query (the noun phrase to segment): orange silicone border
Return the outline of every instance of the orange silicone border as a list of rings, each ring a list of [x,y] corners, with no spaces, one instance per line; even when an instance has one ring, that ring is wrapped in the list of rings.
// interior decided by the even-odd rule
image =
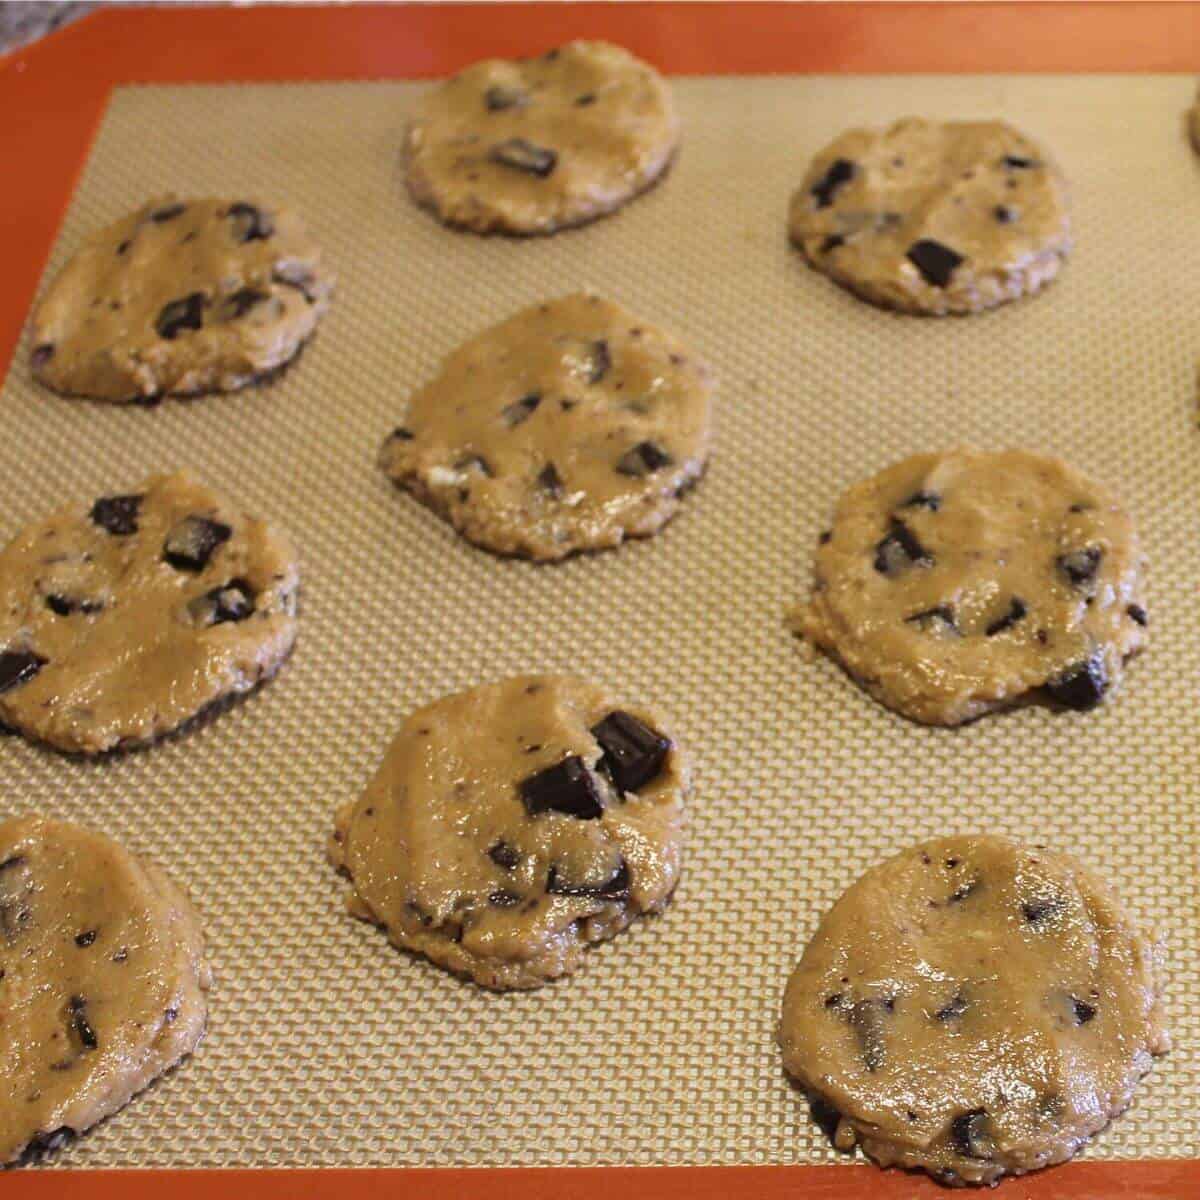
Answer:
[[[5,277],[0,293],[0,368],[6,368],[111,88],[120,84],[425,77],[448,73],[479,57],[522,54],[575,37],[607,37],[676,74],[980,72],[1200,72],[1200,5],[1190,3],[846,4],[793,5],[748,3],[492,5],[221,9],[104,10],[25,50],[0,58],[0,154],[9,182],[0,192],[0,255]],[[926,1178],[861,1166],[789,1167],[155,1171],[14,1172],[0,1177],[0,1190],[23,1200],[89,1200],[160,1200],[165,1187],[173,1200],[211,1200],[235,1188],[258,1200],[367,1200],[382,1194],[433,1200],[716,1200],[742,1197],[799,1200],[945,1200],[949,1193]],[[1200,1200],[1200,1161],[1077,1162],[1002,1185],[1003,1200]]]

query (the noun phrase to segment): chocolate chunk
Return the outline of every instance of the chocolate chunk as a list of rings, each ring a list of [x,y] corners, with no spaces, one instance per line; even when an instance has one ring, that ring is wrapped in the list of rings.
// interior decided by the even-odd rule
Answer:
[[[953,610],[950,605],[940,605],[905,618],[905,622],[918,628],[920,632],[944,636],[948,634],[953,635],[959,634]]]
[[[230,205],[226,215],[233,219],[233,229],[235,240],[242,244],[255,240],[265,240],[274,233],[274,225],[269,215],[253,205],[243,202],[238,202]]]
[[[91,946],[95,942],[97,935],[97,931],[94,929],[77,934],[74,940],[77,947],[84,948]]]
[[[560,762],[522,780],[518,786],[529,816],[537,816],[547,812],[555,812],[581,819],[598,819],[604,812],[599,791],[592,775],[580,756],[569,756]]]
[[[520,903],[522,898],[519,894],[505,890],[497,890],[489,894],[488,903],[496,907],[514,907]]]
[[[1096,1006],[1072,996],[1071,1000],[1076,1023],[1082,1026],[1090,1021],[1096,1016]]]
[[[117,247],[116,252],[118,256],[122,256],[127,253],[132,243],[132,239],[128,239],[121,242]]]
[[[841,1007],[844,1001],[844,995],[840,992],[831,994],[825,998],[825,1007],[828,1009],[836,1009]]]
[[[954,1118],[950,1127],[950,1139],[956,1151],[965,1157],[983,1160],[991,1159],[995,1151],[995,1145],[989,1131],[989,1121],[986,1109],[979,1108],[965,1112]]]
[[[74,597],[53,593],[45,597],[47,607],[59,616],[68,616],[76,612],[81,612],[88,615],[103,611],[104,603],[97,601],[81,600]]]
[[[652,729],[627,712],[615,709],[589,730],[604,751],[599,766],[606,771],[619,790],[624,793],[635,792],[660,774],[672,744],[669,738]]]
[[[848,1020],[855,1032],[867,1071],[874,1072],[882,1066],[885,1060],[885,1013],[894,1010],[894,1003],[877,999],[865,999],[857,1002],[849,1009]]]
[[[1028,923],[1037,927],[1045,925],[1066,907],[1065,902],[1059,897],[1043,897],[1023,902],[1021,907],[1024,918]]]
[[[845,244],[846,238],[841,235],[834,234],[826,236],[822,241],[819,248],[820,254],[827,254]]]
[[[821,209],[831,206],[835,195],[838,190],[855,177],[857,168],[854,162],[840,158],[832,163],[822,178],[811,189],[811,193],[816,199],[816,208]]]
[[[876,571],[892,578],[913,565],[931,566],[934,561],[933,555],[926,550],[904,522],[892,517],[890,532],[876,546],[874,565]]]
[[[936,241],[928,239],[922,239],[911,245],[905,256],[918,270],[927,283],[937,287],[944,287],[948,284],[955,269],[964,261],[964,257],[948,247]]]
[[[1017,216],[1016,210],[1007,205],[997,205],[992,210],[994,219],[999,223],[1004,224],[1008,224],[1014,222]]]
[[[228,297],[226,304],[230,319],[239,319],[260,303],[269,299],[268,293],[248,286],[239,290]]]
[[[502,418],[509,427],[515,427],[528,419],[541,403],[542,395],[536,392],[531,393],[508,405],[502,411]]]
[[[389,438],[393,440],[404,441],[409,441],[413,440],[415,436],[411,431],[404,427],[398,427],[390,433]]]
[[[597,340],[590,346],[591,365],[588,377],[588,384],[595,384],[602,380],[611,368],[612,362],[608,343],[604,340]]]
[[[1081,711],[1090,710],[1100,703],[1108,688],[1109,682],[1102,652],[1098,651],[1087,660],[1074,666],[1047,682],[1045,689],[1050,696],[1059,703],[1069,708]]]
[[[906,499],[899,507],[904,508],[925,508],[935,512],[939,511],[942,501],[941,495],[935,492],[923,490],[919,490]]]
[[[245,579],[234,579],[191,601],[188,606],[193,619],[203,626],[212,626],[229,622],[240,622],[254,613],[255,591]]]
[[[3,694],[27,682],[36,676],[47,660],[33,651],[23,650],[21,651],[5,651],[0,654],[0,694]]]
[[[99,498],[94,504],[90,512],[91,520],[110,534],[116,536],[128,536],[137,532],[140,506],[144,498],[142,495],[123,495]]]
[[[55,351],[55,346],[51,343],[41,343],[34,347],[31,356],[31,360],[32,366],[36,369],[43,367],[53,358]]]
[[[575,99],[574,104],[578,107],[584,107],[595,103],[597,98],[595,93],[583,93]]]
[[[524,91],[518,88],[501,85],[493,85],[486,90],[484,97],[486,109],[490,112],[503,111],[518,107],[523,107],[528,101],[528,96]]]
[[[312,269],[307,265],[301,262],[290,261],[276,264],[272,272],[272,280],[284,286],[300,291],[309,303],[313,303],[315,298],[310,289],[315,279]]]
[[[1146,611],[1142,606],[1135,604],[1130,604],[1126,610],[1128,616],[1137,624],[1144,627],[1148,624],[1148,616]]]
[[[980,885],[980,880],[976,877],[963,882],[949,896],[947,902],[951,904],[963,901],[978,889]]]
[[[163,547],[163,559],[175,569],[196,572],[202,571],[208,564],[215,550],[232,536],[232,528],[226,524],[201,516],[188,516],[175,525],[168,534]]]
[[[627,863],[622,859],[619,866],[610,879],[599,887],[591,885],[573,885],[560,878],[556,867],[551,866],[547,883],[547,892],[558,895],[592,897],[610,899],[623,898],[628,895],[630,876]]]
[[[624,453],[617,462],[616,469],[619,474],[637,478],[644,477],[674,463],[672,457],[654,442],[644,441]]]
[[[820,545],[826,545],[831,542],[833,535],[831,530],[826,530],[819,533],[818,541]]]
[[[14,855],[0,862],[0,872],[15,868],[21,865],[26,861],[24,855]]]
[[[201,292],[193,292],[187,296],[169,303],[162,308],[155,322],[155,330],[160,337],[166,340],[173,340],[184,330],[199,330],[203,323],[203,310],[207,302],[205,295]]]
[[[940,1022],[947,1022],[957,1018],[964,1014],[968,1006],[966,999],[959,992],[954,997],[935,1013],[935,1019]]]
[[[45,1154],[58,1151],[71,1142],[77,1135],[72,1127],[64,1125],[53,1130],[36,1134],[25,1146],[19,1161],[23,1163],[35,1162]]]
[[[986,628],[985,634],[989,637],[994,636],[1014,626],[1027,615],[1027,605],[1018,597],[1013,597],[1010,602],[1010,607],[1004,615],[991,622]]]
[[[521,856],[518,850],[501,839],[488,849],[488,854],[492,861],[505,870],[513,870],[521,860]]]
[[[1090,547],[1085,549],[1071,552],[1060,556],[1056,559],[1056,564],[1060,570],[1075,587],[1090,582],[1095,575],[1103,556],[1103,551],[1097,547]]]
[[[69,1003],[70,1019],[71,1027],[84,1049],[95,1049],[98,1045],[97,1037],[86,1016],[86,1001],[80,996],[71,996]]]
[[[1006,155],[1002,161],[1004,166],[1011,169],[1029,169],[1039,165],[1035,160],[1030,158],[1012,155]]]
[[[489,158],[496,163],[543,178],[548,176],[554,171],[559,157],[555,151],[537,146],[525,139],[517,137],[495,145],[490,152]]]
[[[169,221],[181,215],[185,210],[185,205],[181,204],[175,204],[154,211],[150,215],[150,220],[155,223],[161,224]]]
[[[553,498],[559,498],[563,493],[563,482],[554,464],[550,462],[539,474],[537,478],[538,485]]]

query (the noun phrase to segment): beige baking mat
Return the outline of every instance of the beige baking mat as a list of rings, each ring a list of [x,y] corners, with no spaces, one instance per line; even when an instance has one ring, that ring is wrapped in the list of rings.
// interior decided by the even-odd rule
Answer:
[[[1196,360],[1200,350],[1200,163],[1182,137],[1188,78],[692,79],[677,82],[686,146],[669,180],[613,219],[547,240],[486,240],[447,232],[407,203],[399,177],[398,136],[415,88],[396,84],[126,88],[115,93],[49,267],[58,268],[86,233],[163,190],[287,201],[311,219],[340,274],[340,292],[321,332],[294,370],[266,389],[140,411],[62,400],[30,385],[25,341],[3,391],[1,539],[66,498],[90,499],[181,463],[296,534],[305,562],[302,638],[291,664],[262,692],[202,729],[145,752],[90,765],[3,739],[0,814],[37,808],[89,823],[156,857],[191,893],[205,917],[217,978],[209,1033],[195,1059],[53,1162],[60,1166],[693,1163],[835,1161],[782,1072],[772,1036],[783,981],[821,913],[864,868],[908,842],[945,831],[991,829],[1074,850],[1105,872],[1170,942],[1170,1014],[1177,1047],[1142,1086],[1133,1109],[1087,1151],[1093,1158],[1188,1155],[1200,1144],[1200,959],[1197,953],[1200,439],[1196,424]],[[342,910],[344,887],[322,857],[334,807],[358,792],[405,713],[442,693],[520,670],[573,670],[668,709],[698,764],[685,872],[672,909],[590,954],[578,976],[530,995],[490,995],[397,952]],[[782,619],[809,579],[811,549],[843,487],[904,454],[963,441],[1059,453],[1119,489],[1139,520],[1150,557],[1151,644],[1112,703],[1089,715],[1020,711],[955,731],[915,727],[871,702],[828,662],[805,664]],[[687,337],[719,377],[713,466],[676,521],[657,539],[550,568],[496,559],[469,547],[374,469],[375,451],[414,389],[459,340],[533,300],[588,285]],[[912,113],[1007,117],[1050,142],[1074,183],[1078,250],[1046,295],[978,318],[900,318],[861,304],[808,270],[784,240],[785,206],[809,156],[844,126]]]

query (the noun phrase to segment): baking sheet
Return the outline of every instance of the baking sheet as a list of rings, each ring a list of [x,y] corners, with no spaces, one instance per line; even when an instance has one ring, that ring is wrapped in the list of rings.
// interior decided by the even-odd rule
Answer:
[[[341,275],[334,307],[298,366],[267,389],[130,411],[59,399],[32,386],[24,340],[3,391],[1,539],[64,500],[120,490],[151,472],[184,465],[297,537],[305,565],[301,643],[277,681],[217,720],[146,752],[87,764],[8,739],[0,741],[1,815],[35,808],[85,822],[156,858],[190,892],[204,916],[217,978],[208,1036],[193,1060],[49,1164],[53,1166],[693,1164],[839,1161],[781,1071],[773,1037],[781,986],[821,913],[863,869],[906,843],[944,831],[988,829],[1072,849],[1106,873],[1170,945],[1169,1010],[1177,1047],[1141,1086],[1133,1108],[1085,1152],[1095,1158],[1187,1156],[1200,1144],[1200,959],[1196,952],[1200,774],[1197,737],[1200,455],[1195,374],[1200,335],[1200,169],[1181,128],[1194,85],[1183,77],[802,78],[677,80],[685,149],[667,182],[612,219],[547,240],[519,241],[451,234],[407,203],[399,172],[398,139],[416,84],[128,87],[116,90],[47,270],[61,266],[84,234],[163,190],[287,201],[308,216]],[[405,713],[445,692],[523,670],[572,670],[666,709],[697,764],[685,873],[671,910],[592,952],[578,975],[533,994],[494,996],[398,952],[343,912],[344,889],[322,854],[334,807],[360,790]],[[1111,703],[1092,714],[1010,713],[953,731],[917,727],[875,705],[827,661],[804,662],[783,615],[807,586],[813,544],[843,487],[905,454],[962,441],[1059,453],[1117,489],[1137,517],[1150,558],[1151,644]],[[414,389],[458,341],[531,301],[589,285],[688,338],[719,378],[713,465],[675,523],[654,540],[550,568],[497,560],[466,545],[374,469],[375,450]],[[1008,118],[1051,144],[1074,185],[1077,251],[1044,296],[971,319],[905,319],[865,306],[807,269],[784,239],[786,205],[810,155],[845,126],[908,115]]]

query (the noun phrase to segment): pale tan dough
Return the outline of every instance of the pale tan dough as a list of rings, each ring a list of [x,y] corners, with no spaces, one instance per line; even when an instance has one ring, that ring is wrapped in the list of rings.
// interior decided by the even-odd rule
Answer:
[[[1119,681],[1125,660],[1146,644],[1148,619],[1143,596],[1144,557],[1133,522],[1112,494],[1061,460],[1021,451],[990,453],[967,447],[910,457],[850,489],[839,501],[831,528],[816,549],[812,597],[791,616],[797,632],[834,657],[881,702],[917,721],[951,726],[1015,702],[1039,688],[1069,708],[1093,708]]]
[[[284,534],[236,509],[230,501],[183,472],[149,477],[127,495],[103,497],[93,504],[72,504],[21,531],[0,554],[0,722],[67,752],[95,753],[147,743],[171,731],[219,699],[249,690],[274,674],[295,644],[299,568],[295,550]]]
[[[711,385],[708,369],[671,335],[594,295],[578,294],[530,307],[463,344],[445,360],[437,377],[411,399],[404,423],[382,445],[379,464],[391,478],[452,524],[468,541],[498,553],[553,561],[575,552],[617,546],[624,538],[652,536],[677,512],[681,496],[702,474],[708,457]]]
[[[575,41],[534,59],[484,61],[471,66],[427,94],[409,124],[405,141],[407,181],[412,197],[446,223],[481,233],[549,234],[610,213],[656,182],[671,162],[679,141],[680,127],[668,87],[656,71],[621,48],[602,42]]]
[[[500,990],[533,988],[576,969],[588,945],[614,936],[639,916],[664,910],[679,878],[685,800],[690,788],[687,760],[656,713],[613,700],[600,688],[567,676],[521,676],[444,698],[409,715],[363,795],[339,810],[329,850],[332,862],[354,882],[349,911],[386,929],[390,940],[484,986]],[[614,712],[623,713],[669,743],[657,757],[646,756],[646,779],[630,778],[609,767],[608,750],[592,731]],[[557,773],[573,768],[595,802],[582,816],[543,807],[523,797],[522,782],[547,770]]]
[[[331,296],[334,278],[301,218],[288,210],[214,198],[182,200],[167,194],[89,237],[51,285],[32,318],[32,369],[38,381],[63,394],[121,403],[153,403],[165,396],[186,396],[240,388],[284,366],[313,334]]]
[[[857,1141],[878,1164],[923,1169],[944,1182],[981,1184],[1063,1161],[1125,1108],[1153,1056],[1169,1050],[1161,998],[1161,947],[1133,925],[1105,884],[1071,857],[995,836],[959,836],[928,841],[869,870],[827,912],[785,987],[780,1034],[784,1064],[806,1089],[840,1115],[836,1142],[847,1149]]]
[[[71,824],[31,815],[0,822],[0,1164],[17,1161],[26,1150],[51,1149],[123,1107],[136,1093],[195,1049],[205,1029],[210,978],[197,916],[185,897],[162,873],[107,838]]]
[[[816,156],[791,203],[790,235],[812,266],[865,299],[898,311],[934,315],[974,313],[1037,291],[1056,275],[1071,246],[1068,191],[1061,171],[1043,148],[1004,122],[932,122],[910,117],[884,130],[856,129],[843,134]]]

